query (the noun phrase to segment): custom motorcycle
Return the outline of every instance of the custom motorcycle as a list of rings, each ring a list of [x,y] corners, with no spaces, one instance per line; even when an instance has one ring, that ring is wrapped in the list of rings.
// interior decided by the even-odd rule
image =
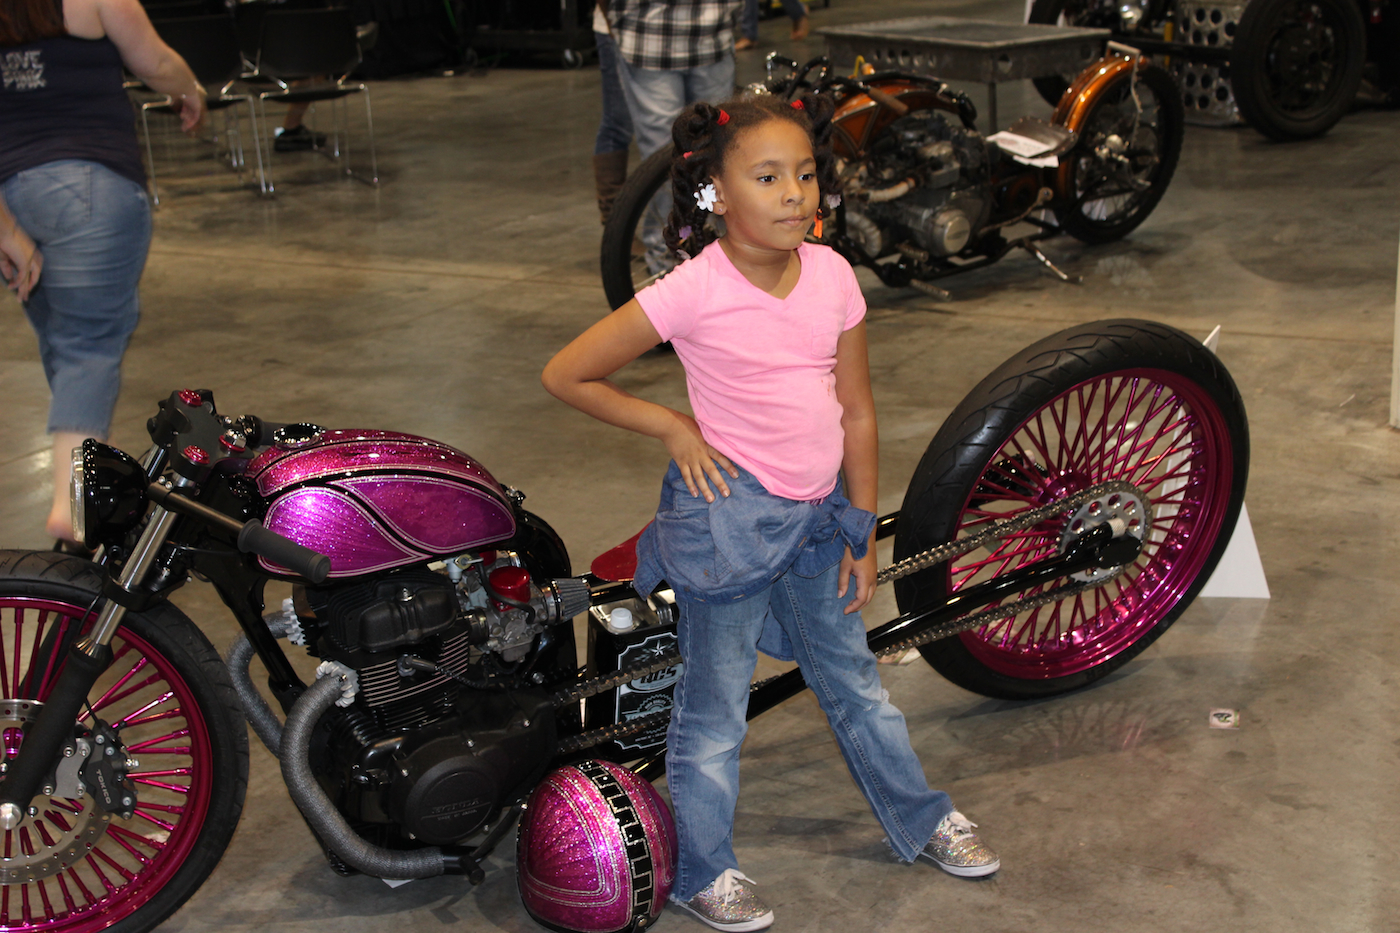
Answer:
[[[526,796],[549,769],[587,757],[627,762],[644,778],[662,773],[670,687],[677,675],[674,596],[664,590],[644,600],[633,590],[634,542],[624,542],[578,574],[560,537],[471,456],[434,440],[390,431],[330,429],[220,414],[210,390],[182,390],[162,400],[147,426],[153,443],[142,459],[89,439],[74,453],[74,528],[96,554],[92,561],[54,552],[0,551],[0,832],[0,928],[29,931],[148,931],[176,910],[215,868],[240,818],[250,765],[244,718],[278,759],[289,792],[335,871],[399,879],[458,873],[480,882],[482,858],[511,831]],[[948,417],[922,457],[899,512],[880,518],[878,535],[894,537],[895,562],[879,578],[895,582],[901,616],[870,631],[870,646],[881,655],[917,647],[939,672],[959,685],[995,698],[1045,697],[1086,685],[1123,665],[1163,633],[1198,593],[1225,549],[1242,503],[1249,455],[1245,412],[1229,373],[1202,344],[1163,324],[1123,320],[1078,326],[1035,343],[989,374]],[[202,631],[168,599],[191,578],[211,583],[243,630],[223,661]],[[796,670],[752,687],[750,718],[804,689]],[[292,596],[270,612],[264,604],[268,581],[290,584]],[[577,661],[574,618],[586,616],[586,662]],[[266,671],[269,704],[248,673],[254,655]],[[306,652],[317,676],[303,680],[288,653]]]
[[[833,75],[825,57],[802,65],[774,54],[768,58],[769,79],[749,92],[791,97],[808,88],[835,97],[832,143],[843,187],[834,220],[809,239],[832,247],[854,266],[866,266],[890,287],[913,286],[946,300],[948,293],[931,282],[996,262],[1015,249],[1027,251],[1063,281],[1072,281],[1035,244],[1064,232],[1091,244],[1121,239],[1143,222],[1159,202],[1172,178],[1182,144],[1184,119],[1180,95],[1168,73],[1147,63],[1135,49],[1114,45],[1108,55],[1083,71],[1061,97],[1050,122],[1025,117],[1008,128],[1022,144],[1019,154],[978,132],[973,102],[932,77],[896,71],[872,72],[851,77]],[[602,279],[610,305],[615,309],[676,264],[661,242],[660,231],[670,207],[668,179],[673,152],[669,146],[647,158],[627,180],[605,228],[601,250]],[[1032,233],[1008,238],[1007,231],[1019,223],[1033,226]]]
[[[1202,113],[1233,98],[1244,120],[1265,136],[1281,142],[1324,135],[1351,108],[1369,68],[1375,94],[1391,107],[1400,102],[1400,8],[1391,0],[1036,0],[1028,10],[1029,23],[1109,28],[1115,40],[1167,58],[1179,76],[1185,107]],[[1052,104],[1059,100],[1070,79],[1048,75],[1035,81],[1039,93]]]

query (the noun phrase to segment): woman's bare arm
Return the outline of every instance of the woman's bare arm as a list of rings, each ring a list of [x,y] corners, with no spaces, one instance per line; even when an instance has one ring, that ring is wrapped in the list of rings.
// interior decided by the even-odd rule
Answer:
[[[169,97],[179,111],[183,128],[188,132],[198,128],[205,115],[205,92],[184,60],[159,37],[138,0],[65,0],[65,22],[70,34],[84,38],[109,38],[116,45],[127,68],[150,88]]]

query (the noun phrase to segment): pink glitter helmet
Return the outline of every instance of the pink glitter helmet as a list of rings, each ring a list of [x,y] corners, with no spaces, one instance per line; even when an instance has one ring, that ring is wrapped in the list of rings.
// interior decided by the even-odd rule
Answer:
[[[530,916],[549,929],[571,933],[637,933],[650,925],[662,911],[674,881],[676,852],[675,833],[671,813],[652,785],[621,766],[609,762],[588,760],[550,772],[531,795],[517,835],[517,878],[522,900]]]

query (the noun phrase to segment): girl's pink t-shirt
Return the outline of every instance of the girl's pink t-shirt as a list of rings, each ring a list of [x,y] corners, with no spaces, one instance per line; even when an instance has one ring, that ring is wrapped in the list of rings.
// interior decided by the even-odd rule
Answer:
[[[867,308],[850,264],[828,247],[803,243],[797,251],[802,266],[798,283],[786,298],[779,299],[748,282],[716,242],[635,296],[662,339],[671,341],[684,366],[691,406],[706,442],[752,473],[774,495],[797,500],[818,499],[833,490],[843,457],[842,407],[836,398],[834,369],[839,336],[862,321]]]

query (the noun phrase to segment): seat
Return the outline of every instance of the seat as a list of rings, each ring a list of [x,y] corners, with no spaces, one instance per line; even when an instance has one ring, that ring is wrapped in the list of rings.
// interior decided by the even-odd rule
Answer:
[[[638,561],[636,551],[637,542],[646,529],[652,523],[648,522],[647,526],[625,541],[596,557],[591,564],[590,572],[601,580],[609,582],[619,582],[630,581],[635,577]]]
[[[243,65],[232,18],[225,14],[155,20],[153,24],[163,41],[184,58],[199,81],[209,90],[207,104],[210,113],[223,112],[232,165],[241,175],[246,163],[240,123],[232,109],[239,104],[247,104],[252,131],[260,193],[267,194],[271,190],[264,164],[256,110],[251,95],[230,93],[232,86],[242,73]],[[154,203],[159,206],[160,198],[148,116],[152,112],[175,114],[176,110],[169,98],[141,103],[141,115]]]
[[[348,10],[342,8],[281,10],[269,9],[262,14],[262,25],[256,60],[256,73],[275,82],[276,88],[256,95],[263,113],[263,124],[266,129],[265,106],[267,102],[302,103],[334,102],[332,144],[328,156],[342,162],[346,175],[374,186],[378,185],[377,161],[369,89],[364,83],[348,83],[349,74],[360,64],[361,55],[353,22]],[[365,103],[367,137],[370,159],[369,176],[357,175],[351,164],[345,100],[351,94],[363,94]],[[264,131],[263,138],[271,145],[272,134]]]

